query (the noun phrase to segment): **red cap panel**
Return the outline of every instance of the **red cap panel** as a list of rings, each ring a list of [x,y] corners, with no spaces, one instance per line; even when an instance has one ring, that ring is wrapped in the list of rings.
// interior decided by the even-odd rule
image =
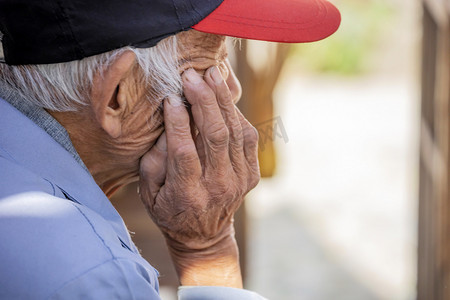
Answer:
[[[323,0],[225,0],[220,6],[204,19],[192,27],[199,31],[242,38],[271,41],[276,42],[297,43],[318,41],[327,37],[332,34],[338,29],[341,19],[339,11],[330,2]]]

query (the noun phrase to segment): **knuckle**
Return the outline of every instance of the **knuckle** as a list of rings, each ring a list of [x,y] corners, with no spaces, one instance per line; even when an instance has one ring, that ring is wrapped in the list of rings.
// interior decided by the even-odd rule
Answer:
[[[234,187],[233,186],[230,182],[229,177],[224,174],[217,174],[216,178],[211,178],[210,181],[210,186],[213,187],[213,194],[214,194],[220,199],[219,203],[228,203],[233,199],[235,198],[238,193],[238,189]]]
[[[233,136],[234,140],[240,144],[243,142],[244,138],[244,133],[241,126],[239,122],[237,122],[233,124],[232,127]]]
[[[174,150],[174,154],[175,158],[179,161],[192,161],[196,159],[197,158],[197,154],[194,147],[188,146],[180,146]]]
[[[259,172],[256,172],[255,174],[251,176],[248,184],[249,186],[249,190],[250,190],[256,187],[260,181],[261,177]]]
[[[177,148],[174,152],[173,165],[174,169],[174,173],[176,176],[187,177],[197,176],[199,172],[197,168],[198,162],[198,156],[195,147],[188,147],[184,146],[186,147],[181,147]]]
[[[171,135],[173,135],[176,139],[180,139],[183,138],[190,133],[190,127],[189,123],[188,118],[181,120],[184,122],[178,122],[170,121],[170,127],[172,128]]]
[[[246,142],[247,142],[251,144],[257,144],[259,139],[259,134],[256,128],[251,125],[248,125],[244,130],[244,135]]]
[[[205,85],[204,87],[199,90],[198,89],[198,94],[197,96],[199,101],[203,103],[206,103],[211,102],[211,100],[214,100],[215,95],[209,87]]]
[[[227,127],[222,125],[223,124],[218,124],[216,125],[210,126],[208,134],[208,138],[211,143],[216,146],[224,146],[228,145],[229,141],[229,131]]]
[[[173,184],[177,186],[184,186],[189,185],[190,182],[194,179],[198,178],[200,175],[197,169],[193,167],[189,164],[186,164],[186,161],[176,161],[174,165],[175,166],[174,175],[170,176],[171,180],[173,180]]]
[[[231,193],[229,190],[229,189],[223,180],[220,180],[216,181],[216,191],[214,191],[219,195],[221,200],[225,202],[230,197]]]
[[[215,96],[215,95],[211,88],[205,83],[198,85],[194,87],[189,85],[185,85],[184,87],[185,95],[187,99],[191,104],[200,103],[210,102]]]
[[[224,88],[226,89],[221,90],[219,94],[222,103],[223,102],[225,104],[233,103],[232,95],[229,89],[228,88]]]

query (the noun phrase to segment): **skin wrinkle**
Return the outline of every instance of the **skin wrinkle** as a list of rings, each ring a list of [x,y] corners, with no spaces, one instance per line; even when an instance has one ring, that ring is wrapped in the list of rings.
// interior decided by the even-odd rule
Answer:
[[[202,33],[197,31],[192,30],[178,34],[177,36],[179,43],[179,55],[178,59],[180,75],[187,69],[192,68],[196,70],[199,74],[203,75],[208,68],[214,65],[218,66],[226,59],[228,54],[226,48],[225,37],[216,35]]]
[[[122,91],[117,94],[126,99],[124,109],[121,113],[121,135],[117,137],[112,137],[95,122],[96,118],[90,105],[81,108],[81,111],[60,113],[56,112],[50,112],[67,129],[75,147],[89,170],[108,198],[119,188],[131,182],[138,180],[140,159],[155,143],[164,131],[162,100],[153,97],[167,95],[168,91],[152,91],[152,82],[146,80],[138,65],[135,61],[131,67],[129,73],[120,83]],[[178,72],[168,70],[167,74],[179,74],[180,78],[185,70],[192,68],[203,75],[208,68],[215,65],[219,67],[225,80],[229,79],[236,81],[235,76],[231,77],[224,60],[227,55],[225,37],[191,30],[177,34],[178,57],[174,66],[178,68]],[[240,88],[235,88],[235,100],[240,94]],[[230,86],[240,87],[238,83],[230,82]],[[110,97],[99,91],[101,97]],[[80,128],[79,124],[87,125]],[[103,74],[99,80],[104,80]],[[87,139],[86,136],[95,137]],[[153,92],[159,92],[158,96]]]
[[[178,47],[178,54],[177,63],[178,73],[181,81],[181,75],[188,69],[193,69],[203,76],[208,68],[214,65],[218,67],[222,74],[225,80],[228,78],[229,72],[225,62],[228,56],[225,40],[226,40],[226,36],[221,36],[203,33],[192,30],[190,31],[182,32],[177,35]],[[184,106],[191,107],[185,99],[183,92],[182,91],[176,96],[179,96]],[[159,113],[163,114],[163,100],[172,95],[165,95],[159,103]]]
[[[231,70],[220,75],[217,67],[228,69],[229,65],[227,61],[220,62],[221,50],[225,49],[222,37],[213,37],[193,31],[189,46],[180,48],[189,55],[184,58],[180,73],[184,71],[183,77],[183,88],[187,101],[192,105],[190,113],[182,106],[173,103],[172,98],[164,102],[165,133],[166,139],[159,139],[156,145],[166,146],[167,152],[163,156],[157,147],[152,147],[141,160],[141,198],[155,224],[160,228],[164,235],[177,272],[182,285],[206,285],[242,288],[242,278],[240,273],[238,249],[233,234],[233,215],[243,200],[244,195],[253,187],[241,183],[251,178],[255,182],[259,177],[256,148],[257,140],[238,142],[240,136],[247,136],[236,132],[241,130],[245,132],[253,128],[238,112],[234,104],[236,97],[240,95],[240,86]],[[192,139],[192,121],[200,134],[195,137],[196,143]],[[203,44],[205,49],[198,49],[196,42]],[[198,53],[204,54],[204,59],[198,60]],[[235,139],[234,143],[222,143],[229,139]],[[207,52],[215,44],[215,51]],[[230,147],[236,148],[234,152],[230,154]],[[238,169],[232,166],[233,161],[238,165]],[[202,67],[204,63],[208,68],[206,72]],[[233,155],[239,147],[239,155]],[[249,159],[243,152],[250,155]]]
[[[166,237],[167,244],[182,285],[206,285],[242,288],[238,249],[234,238],[233,215],[251,186],[247,186],[241,182],[259,179],[256,148],[257,141],[246,141],[240,148],[241,152],[251,152],[250,159],[236,155],[230,155],[229,150],[233,143],[223,143],[224,139],[236,138],[231,129],[241,126],[243,131],[248,131],[251,125],[230,112],[238,111],[233,102],[241,95],[240,86],[229,65],[224,37],[199,32],[193,30],[177,35],[179,42],[171,43],[172,47],[153,49],[157,52],[143,58],[128,48],[121,52],[105,68],[104,73],[98,74],[98,68],[94,68],[92,89],[85,89],[87,105],[76,111],[50,112],[68,131],[74,146],[100,188],[109,198],[120,187],[140,179],[141,198],[151,217]],[[168,101],[164,101],[164,97],[182,96],[183,90],[192,107],[191,116],[185,108]],[[226,136],[214,134],[220,132],[219,124]],[[191,136],[191,130],[195,129],[199,136]],[[233,162],[239,163],[240,168],[232,167]],[[218,77],[216,66],[220,71],[222,78]],[[170,63],[176,67],[170,69]]]
[[[177,67],[181,78],[182,73],[186,70],[191,68],[195,70],[203,76],[208,68],[214,65],[218,67],[221,72],[223,77],[227,80],[229,73],[228,68],[225,63],[228,56],[225,41],[227,37],[202,33],[193,30],[186,32],[182,32],[177,35],[178,45],[178,60]],[[150,119],[158,113],[163,114],[163,100],[161,100],[157,111],[148,118]],[[182,100],[184,105],[189,108],[190,104],[186,101],[182,92],[179,96]],[[159,125],[163,125],[163,120]],[[171,95],[167,95],[165,98],[169,97]]]

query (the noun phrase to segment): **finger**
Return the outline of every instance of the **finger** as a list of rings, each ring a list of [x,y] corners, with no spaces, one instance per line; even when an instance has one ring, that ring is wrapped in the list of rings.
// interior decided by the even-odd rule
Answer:
[[[229,133],[222,116],[215,94],[205,81],[192,68],[183,73],[184,91],[186,98],[192,106],[191,108],[194,121],[199,131],[200,136],[202,137],[206,155],[207,163],[204,168],[218,168],[225,162],[229,162],[228,147],[229,137]]]
[[[242,88],[240,82],[237,78],[234,72],[228,59],[226,59],[225,62],[225,66],[227,67],[228,71],[228,77],[226,77],[226,82],[229,88],[232,95],[233,102],[236,104],[240,99],[242,95]]]
[[[167,153],[168,165],[167,176],[179,178],[183,180],[195,179],[201,177],[201,170],[200,163],[195,146],[191,133],[191,129],[189,123],[189,115],[185,107],[179,99],[172,96],[164,101],[164,121],[167,143]]]
[[[243,132],[244,142],[244,153],[247,160],[247,161],[251,161],[254,162],[256,157],[257,159],[257,155],[255,157],[255,152],[256,154],[258,150],[258,138],[259,140],[258,132],[243,115],[239,110],[235,110],[239,118]]]
[[[204,165],[205,157],[205,152],[204,148],[203,141],[197,127],[196,126],[192,115],[192,111],[190,107],[188,107],[189,116],[190,120],[191,134],[194,141],[199,158],[202,165],[203,166]]]
[[[205,166],[206,156],[205,149],[202,136],[198,133],[197,134],[195,137],[195,143],[200,162],[202,165],[202,169],[204,173],[205,170]]]
[[[164,131],[158,139],[156,143],[150,150],[150,151],[143,156],[140,163],[140,169],[142,182],[148,186],[150,193],[150,200],[153,200],[158,193],[161,187],[165,182],[167,167],[167,149],[166,136]]]
[[[255,187],[259,181],[260,177],[260,173],[258,157],[258,132],[244,117],[241,112],[238,109],[237,111],[240,120],[243,132],[244,140],[244,153],[250,173],[250,175],[248,178],[248,184],[249,188]]]
[[[229,132],[229,155],[235,171],[240,171],[245,164],[244,149],[244,139],[240,120],[236,111],[237,109],[234,104],[231,93],[227,85],[220,72],[218,67],[214,66],[206,71],[205,76],[205,80],[215,93],[222,116]]]

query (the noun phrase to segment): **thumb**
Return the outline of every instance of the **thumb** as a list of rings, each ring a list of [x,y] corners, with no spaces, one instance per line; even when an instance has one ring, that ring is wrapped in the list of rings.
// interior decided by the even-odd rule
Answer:
[[[140,185],[140,189],[146,189],[150,192],[151,200],[155,198],[158,193],[160,189],[164,184],[166,176],[167,166],[167,146],[166,135],[164,131],[159,138],[156,143],[142,158],[140,164],[140,178],[141,176]]]

